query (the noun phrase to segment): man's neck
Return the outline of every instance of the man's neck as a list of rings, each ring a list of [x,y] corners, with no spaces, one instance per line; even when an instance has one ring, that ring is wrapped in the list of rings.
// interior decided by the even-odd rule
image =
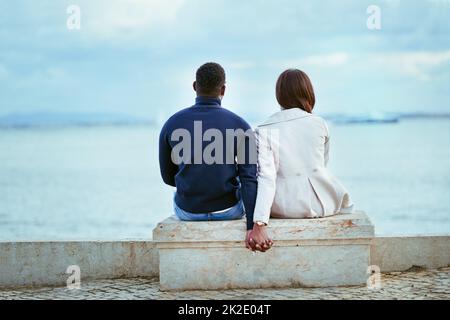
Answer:
[[[211,106],[221,106],[221,99],[218,97],[201,96],[197,96],[196,99],[196,104],[200,105]]]
[[[221,100],[222,98],[221,96],[217,96],[205,95],[200,94],[196,96],[198,97],[197,98],[215,99],[217,99]]]

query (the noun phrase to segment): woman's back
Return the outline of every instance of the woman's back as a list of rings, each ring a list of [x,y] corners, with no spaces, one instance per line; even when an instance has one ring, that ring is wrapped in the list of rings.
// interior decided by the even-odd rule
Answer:
[[[264,129],[274,130],[278,133],[279,159],[279,169],[280,173],[286,176],[294,175],[303,169],[313,169],[316,167],[322,167],[326,165],[325,153],[328,140],[328,129],[324,120],[318,116],[306,112],[298,108],[294,108],[278,112],[267,121],[259,127],[259,130]]]
[[[307,112],[299,108],[292,108],[276,113],[257,129],[258,145],[258,162],[259,166],[258,181],[258,195],[255,212],[267,212],[269,203],[272,199],[270,210],[272,217],[283,218],[311,218],[332,215],[351,205],[347,190],[325,169],[328,161],[329,137],[328,128],[325,121],[320,117]]]

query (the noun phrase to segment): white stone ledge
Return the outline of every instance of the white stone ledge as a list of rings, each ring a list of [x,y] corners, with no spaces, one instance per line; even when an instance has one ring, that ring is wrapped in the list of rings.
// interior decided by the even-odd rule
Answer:
[[[0,242],[0,287],[37,286],[64,286],[69,276],[66,272],[68,265],[79,265],[81,272],[81,281],[99,279],[105,279],[135,277],[151,277],[158,276],[158,253],[153,242],[143,241],[77,241],[58,241],[54,242]]]
[[[68,275],[64,273],[68,266],[75,264],[80,266],[82,281],[98,279],[106,279],[140,277],[154,277],[159,275],[159,257],[155,242],[151,241],[56,241],[52,242],[40,241],[23,241],[19,242],[0,242],[0,288],[28,286],[65,286]],[[433,269],[450,266],[450,235],[423,236],[382,237],[374,237],[371,246],[371,257],[370,264],[380,266],[382,272],[403,271],[415,266]],[[243,239],[239,239],[228,250],[234,250],[245,259],[255,257],[244,248]],[[332,244],[323,240],[301,240],[311,245],[315,244]],[[255,254],[259,259],[264,260],[275,253]],[[221,243],[201,243],[201,247],[208,245],[216,246]],[[283,247],[296,242],[285,241]],[[235,237],[242,237],[242,232]],[[335,239],[334,241],[347,241]]]
[[[373,239],[367,238],[363,238],[359,239],[321,239],[315,240],[311,239],[301,240],[276,240],[274,247],[296,247],[304,245],[315,246],[321,246],[344,245],[348,244],[371,245]],[[243,240],[239,241],[232,241],[228,242],[222,241],[181,242],[165,242],[155,241],[155,245],[160,249],[169,248],[243,248],[244,244]]]
[[[426,268],[433,269],[450,266],[450,236],[447,235],[437,236],[430,236],[378,237],[375,238],[371,247],[371,263],[380,267],[383,272],[404,271],[416,266]]]

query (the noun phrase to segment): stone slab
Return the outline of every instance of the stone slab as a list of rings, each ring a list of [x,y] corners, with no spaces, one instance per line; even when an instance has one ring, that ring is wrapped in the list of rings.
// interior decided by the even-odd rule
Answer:
[[[133,277],[151,277],[158,276],[159,270],[157,251],[153,242],[143,241],[63,241],[53,242],[0,242],[0,288],[9,287],[32,286],[64,286],[69,276],[66,271],[69,266],[76,265],[80,267],[82,281],[97,279],[107,279]]]
[[[278,241],[321,240],[353,239],[357,238],[366,239],[371,239],[374,234],[374,227],[367,215],[363,212],[359,211],[351,214],[344,214],[318,219],[271,219],[270,224],[270,232],[272,237]],[[245,231],[245,220],[204,222],[182,222],[173,215],[157,225],[153,232],[153,241],[160,243],[169,243],[173,244],[177,242],[183,243],[183,247],[187,242],[227,242],[231,244],[234,242],[242,242]]]
[[[450,236],[446,235],[436,236],[415,236],[393,237],[376,237],[371,247],[371,263],[378,266],[383,272],[404,271],[414,267],[418,267],[430,269],[435,269],[450,266]]]

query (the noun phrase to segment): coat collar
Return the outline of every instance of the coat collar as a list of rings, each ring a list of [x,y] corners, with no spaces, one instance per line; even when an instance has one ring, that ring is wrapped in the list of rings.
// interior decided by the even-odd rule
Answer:
[[[289,121],[301,118],[312,116],[313,115],[299,108],[292,108],[290,109],[284,109],[276,113],[271,116],[263,123],[259,126],[264,126],[281,122]]]

